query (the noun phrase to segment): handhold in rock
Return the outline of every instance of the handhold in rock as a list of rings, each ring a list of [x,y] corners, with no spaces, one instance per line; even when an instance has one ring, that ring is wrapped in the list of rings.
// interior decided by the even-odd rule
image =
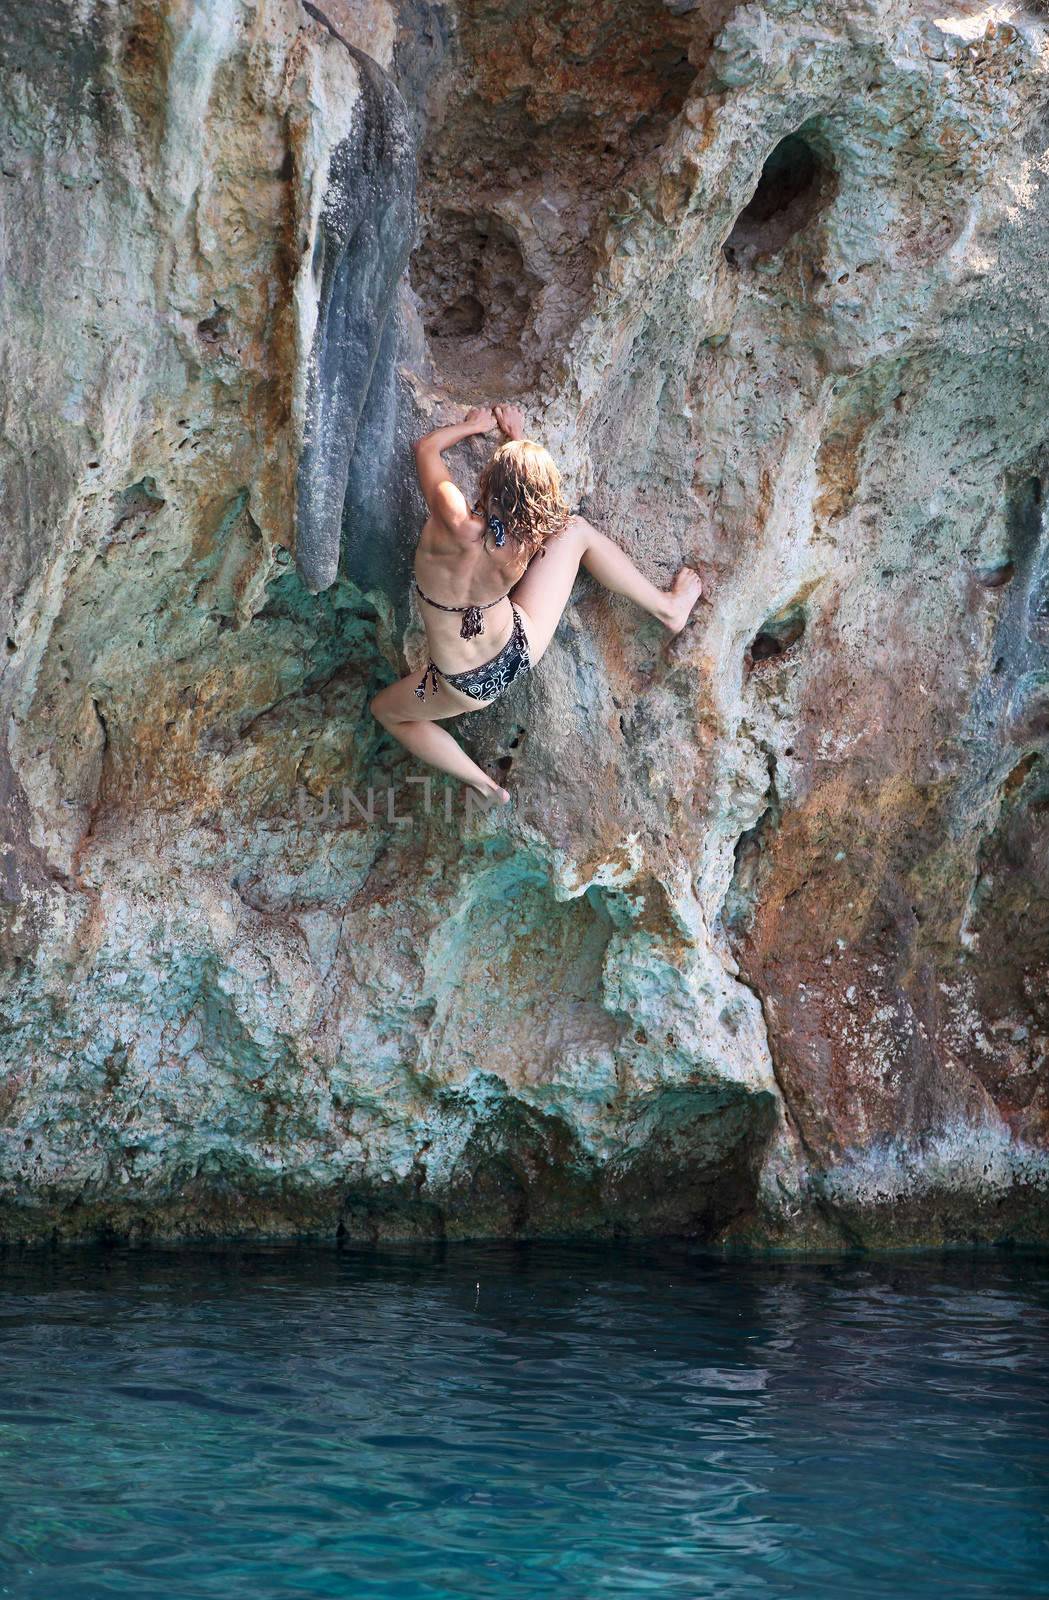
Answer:
[[[993,563],[974,568],[974,576],[977,583],[984,588],[993,589],[1001,588],[1008,584],[1014,575],[1015,569],[1013,561],[1008,559]]]
[[[1007,720],[1010,733],[1016,741],[1039,739],[1049,736],[1049,670],[1041,669],[1026,673],[1016,684],[1010,700]]]
[[[784,654],[803,636],[806,625],[806,616],[803,606],[792,605],[771,617],[764,623],[752,642],[749,653],[752,661],[760,661]]]

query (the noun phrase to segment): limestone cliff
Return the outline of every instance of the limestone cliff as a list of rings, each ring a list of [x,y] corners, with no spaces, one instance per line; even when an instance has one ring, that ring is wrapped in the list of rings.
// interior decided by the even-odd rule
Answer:
[[[311,1231],[347,1237],[684,1231],[714,1241],[825,1245],[1046,1237],[1049,926],[1049,550],[1042,499],[1049,468],[1049,31],[1041,10],[874,0],[555,0],[41,0],[0,6],[0,342],[4,852],[0,1229],[8,1238]],[[508,818],[473,816],[439,779],[431,787],[367,716],[368,698],[416,655],[404,580],[421,515],[408,442],[427,426],[511,398],[562,463],[570,495],[659,582],[691,559],[708,589],[695,622],[668,652],[656,625],[582,581],[553,648],[526,686],[458,731],[516,796]],[[457,457],[465,488],[483,458],[480,446]]]

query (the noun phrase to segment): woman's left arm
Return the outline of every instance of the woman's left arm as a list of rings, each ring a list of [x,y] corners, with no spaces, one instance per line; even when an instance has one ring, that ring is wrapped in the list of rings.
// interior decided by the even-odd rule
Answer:
[[[441,426],[415,441],[413,447],[419,480],[429,511],[453,531],[469,520],[471,512],[465,497],[450,475],[441,453],[468,436],[491,432],[496,426],[494,415],[489,409],[473,408],[462,423]]]

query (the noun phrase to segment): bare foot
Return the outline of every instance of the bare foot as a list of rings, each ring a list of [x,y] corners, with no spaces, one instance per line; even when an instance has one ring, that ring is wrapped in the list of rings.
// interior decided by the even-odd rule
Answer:
[[[479,782],[468,785],[488,807],[499,806],[509,804],[511,797],[508,791],[489,779],[483,784]]]
[[[699,574],[691,567],[683,566],[674,579],[670,590],[666,592],[666,610],[662,620],[671,634],[677,634],[683,629],[700,597],[703,587]]]

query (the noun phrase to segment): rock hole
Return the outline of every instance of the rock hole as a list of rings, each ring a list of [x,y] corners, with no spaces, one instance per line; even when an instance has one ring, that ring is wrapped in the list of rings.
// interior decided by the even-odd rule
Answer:
[[[512,735],[506,745],[506,753],[494,763],[504,776],[508,775],[513,765],[514,753],[520,750],[524,733],[524,728],[518,727],[513,730]]]
[[[16,653],[17,647],[16,643],[12,637],[6,637],[6,650],[9,655]]]
[[[975,569],[974,575],[980,586],[990,589],[998,589],[1008,584],[1014,576],[1015,566],[1012,560],[1003,560],[998,562],[985,565]]]
[[[749,648],[750,660],[755,663],[782,656],[798,642],[805,632],[806,620],[804,608],[799,605],[791,605],[768,619],[755,636]]]
[[[445,308],[438,322],[430,325],[428,331],[448,337],[463,337],[481,332],[484,324],[484,310],[479,300],[474,295],[464,294]]]
[[[539,282],[527,269],[516,235],[510,225],[493,213],[465,214],[445,208],[432,216],[427,234],[411,261],[411,281],[422,303],[424,327],[433,344],[435,357],[449,386],[496,385],[513,390],[528,386],[534,370],[522,356]]]
[[[128,524],[136,524],[134,531],[125,537],[133,537],[142,530],[142,525],[156,514],[166,503],[163,497],[158,493],[156,481],[152,476],[145,476],[113,497],[113,504],[116,514],[110,529],[111,538]]]
[[[228,309],[217,302],[213,302],[215,308],[212,313],[199,321],[197,325],[197,332],[202,341],[206,343],[217,344],[227,337],[229,332]]]
[[[748,265],[757,255],[776,254],[795,235],[803,230],[832,199],[838,185],[835,169],[823,136],[811,125],[807,125],[780,141],[767,158],[753,196],[741,212],[722,250],[727,260],[734,266]]]
[[[1007,796],[1013,795],[1023,784],[1029,773],[1037,766],[1039,759],[1038,753],[1032,751],[1025,756],[1012,768],[1003,781],[1002,786],[1002,793]]]

